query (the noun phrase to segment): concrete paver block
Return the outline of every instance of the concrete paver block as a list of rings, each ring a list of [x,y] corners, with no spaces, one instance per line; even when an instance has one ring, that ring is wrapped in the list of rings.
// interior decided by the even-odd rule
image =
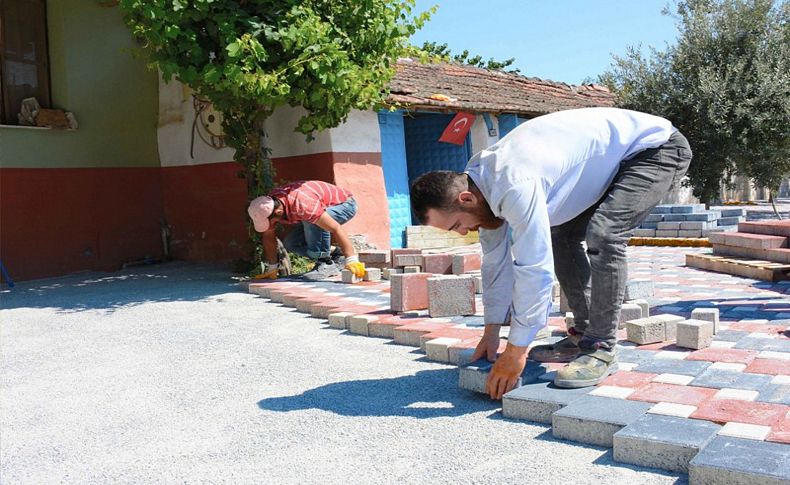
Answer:
[[[384,268],[382,271],[382,278],[386,280],[389,280],[393,274],[400,274],[404,271],[400,268]]]
[[[710,422],[655,414],[646,414],[613,435],[613,455],[615,461],[641,466],[645,466],[678,472],[687,473],[689,463],[694,456],[715,437],[721,426]]]
[[[691,315],[691,319],[698,320],[709,321],[713,323],[713,335],[717,334],[719,325],[719,320],[720,314],[718,308],[698,308],[692,310]]]
[[[349,317],[348,318],[348,328],[351,333],[355,334],[369,336],[368,325],[372,322],[378,321],[378,317],[370,315],[354,315]]]
[[[475,292],[477,294],[482,294],[483,291],[482,276],[476,275],[472,277],[474,278]]]
[[[421,267],[419,266],[404,266],[403,269],[403,273],[409,274],[412,273],[420,273],[421,271]]]
[[[653,281],[649,279],[629,279],[626,283],[626,287],[624,301],[649,298],[654,296],[655,289]]]
[[[482,262],[481,254],[477,253],[471,253],[469,254],[458,254],[453,256],[452,269],[453,274],[460,275],[471,271],[480,270]]]
[[[391,255],[390,251],[384,250],[367,250],[365,251],[359,251],[358,253],[359,261],[366,264],[371,264],[390,263],[391,259]]]
[[[426,273],[414,273],[412,274],[393,274],[390,278],[391,289],[390,293],[392,310],[399,312],[424,309],[428,309],[428,301],[427,280],[433,275]]]
[[[463,341],[461,339],[448,337],[440,337],[427,341],[425,344],[425,352],[427,357],[431,360],[439,362],[449,363],[450,359],[449,354],[449,348]]]
[[[727,422],[718,433],[721,436],[725,436],[762,441],[768,436],[771,431],[771,426],[758,425],[734,422]]]
[[[684,320],[684,318],[679,316],[664,314],[633,320],[626,322],[627,339],[632,342],[642,345],[651,343],[655,343],[675,339],[677,322]]]
[[[551,424],[552,416],[555,412],[577,399],[588,394],[593,388],[565,389],[556,387],[550,382],[537,382],[522,386],[509,392],[503,396],[502,409],[503,415],[508,418]]]
[[[659,359],[650,359],[639,363],[636,370],[640,372],[659,374],[674,374],[695,377],[701,375],[711,365],[710,362],[702,361],[681,360]]]
[[[702,449],[691,461],[689,467],[689,481],[694,484],[703,485],[725,484],[730,485],[777,485],[781,484],[786,485],[790,482],[790,451],[788,446],[784,444],[757,441],[732,437],[719,436]]]
[[[714,325],[712,321],[694,320],[690,319],[677,323],[677,333],[676,337],[678,346],[693,349],[701,349],[709,347],[713,339]]]
[[[650,306],[649,302],[645,299],[637,299],[626,302],[629,303],[638,305],[642,309],[642,313],[641,318],[645,318],[650,316]]]
[[[460,346],[450,346],[448,350],[448,363],[460,366],[465,365],[471,362],[471,358],[474,353],[475,348],[466,347]]]
[[[423,256],[420,254],[400,254],[394,256],[392,261],[393,267],[418,266],[423,266]]]
[[[583,396],[552,415],[552,433],[554,437],[589,444],[607,447],[612,447],[614,434],[644,415],[652,405],[647,403],[627,400],[593,396]]]
[[[475,292],[473,275],[461,276],[448,275],[444,276],[431,277],[427,281],[429,313],[431,317],[441,317],[463,315],[474,315],[476,311]]]
[[[643,309],[640,305],[633,303],[624,303],[621,307],[619,319],[619,323],[618,328],[624,328],[627,321],[640,319],[647,315],[643,315]]]
[[[484,359],[481,359],[472,363],[459,367],[459,388],[479,393],[485,393],[485,388],[486,380],[493,364]],[[537,381],[539,376],[546,372],[546,368],[534,361],[528,360],[525,368],[515,387],[517,388],[523,385],[533,383]]]
[[[347,312],[336,312],[328,315],[328,320],[330,328],[341,329],[347,329],[347,318],[353,315],[353,313]]]
[[[453,254],[427,254],[423,256],[423,269],[425,273],[442,274],[452,274]]]
[[[344,269],[341,272],[341,279],[343,283],[350,284],[354,284],[363,280],[352,273],[350,270]]]
[[[768,375],[753,374],[715,369],[707,369],[698,376],[692,381],[691,385],[720,389],[728,388],[732,389],[753,390],[759,391],[768,386],[771,382],[772,377]]]
[[[378,268],[366,268],[366,272],[363,278],[364,281],[371,281],[376,282],[381,280],[382,270]]]

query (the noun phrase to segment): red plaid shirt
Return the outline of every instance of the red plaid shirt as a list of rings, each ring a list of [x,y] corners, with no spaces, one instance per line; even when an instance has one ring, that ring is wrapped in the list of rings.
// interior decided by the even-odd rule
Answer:
[[[343,188],[321,181],[311,180],[313,181],[298,181],[273,189],[270,196],[277,199],[284,205],[285,216],[282,222],[291,224],[303,221],[315,223],[328,207],[340,204],[346,201],[352,194]]]

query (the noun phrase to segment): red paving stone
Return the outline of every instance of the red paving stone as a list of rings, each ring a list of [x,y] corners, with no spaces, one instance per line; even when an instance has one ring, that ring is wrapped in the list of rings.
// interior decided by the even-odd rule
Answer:
[[[721,399],[712,399],[702,403],[690,417],[692,418],[713,421],[718,423],[735,422],[768,426],[772,426],[785,417],[790,407],[786,405],[739,400]]]
[[[759,374],[780,375],[790,375],[790,361],[775,359],[767,359],[757,358],[745,368],[744,372]]]
[[[780,421],[772,427],[771,433],[767,436],[766,441],[772,441],[790,444],[790,414],[787,414],[784,419]]]
[[[611,375],[600,384],[602,385],[617,386],[621,387],[638,388],[642,387],[648,384],[652,378],[658,374],[629,371],[619,371],[612,375]]]
[[[753,350],[718,348],[707,348],[693,352],[685,358],[688,360],[695,360],[715,362],[737,363],[748,364],[752,362],[756,357],[758,352]]]
[[[785,325],[775,325],[744,322],[735,322],[730,324],[729,330],[733,330],[751,332],[774,334],[778,335],[789,328]]]
[[[631,394],[628,399],[641,401],[654,402],[666,402],[697,406],[713,397],[719,390],[693,386],[687,386],[659,383],[650,383]]]

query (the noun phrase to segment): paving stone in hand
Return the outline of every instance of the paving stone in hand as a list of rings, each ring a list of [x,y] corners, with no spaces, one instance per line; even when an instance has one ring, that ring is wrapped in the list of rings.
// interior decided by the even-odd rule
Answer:
[[[459,388],[480,393],[485,393],[486,380],[493,364],[484,359],[479,360],[459,368]],[[536,382],[541,375],[547,372],[547,368],[532,360],[528,360],[525,368],[515,387],[515,389],[525,384]]]
[[[678,472],[687,473],[689,463],[696,454],[715,437],[721,426],[709,422],[697,420],[653,414],[646,414],[613,435],[613,455],[615,461],[641,466],[651,467]]]

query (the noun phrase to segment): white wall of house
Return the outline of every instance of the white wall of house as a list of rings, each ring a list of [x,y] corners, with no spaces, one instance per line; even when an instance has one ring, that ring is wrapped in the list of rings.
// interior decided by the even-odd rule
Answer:
[[[499,139],[499,133],[498,120],[495,116],[491,115],[493,125],[497,132],[497,136],[490,136],[488,133],[488,128],[482,115],[477,115],[470,131],[472,150],[471,149],[473,155],[496,143]]]
[[[353,110],[350,113],[346,121],[338,126],[329,130],[331,141],[332,152],[363,152],[368,153],[372,152],[381,153],[381,141],[378,114],[372,110],[367,111]]]

